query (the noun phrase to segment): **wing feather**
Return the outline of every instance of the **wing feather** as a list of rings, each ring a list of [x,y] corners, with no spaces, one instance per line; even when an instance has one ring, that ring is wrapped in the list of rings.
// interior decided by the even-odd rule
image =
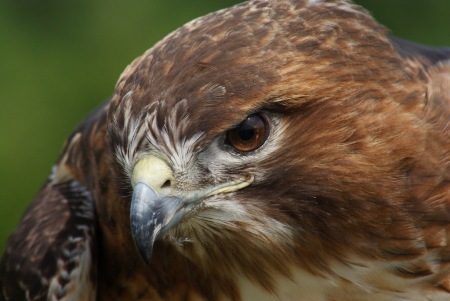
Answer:
[[[49,183],[43,187],[29,208],[25,213],[16,231],[9,239],[7,249],[0,262],[0,300],[95,300],[94,282],[96,278],[96,268],[93,259],[96,255],[95,236],[96,232],[95,215],[92,196],[88,190],[76,181],[71,181],[53,185]]]

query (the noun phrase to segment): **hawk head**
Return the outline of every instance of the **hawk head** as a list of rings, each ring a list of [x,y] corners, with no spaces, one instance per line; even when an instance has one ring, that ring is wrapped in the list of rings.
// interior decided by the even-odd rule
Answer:
[[[119,79],[112,100],[91,114],[68,139],[64,149],[49,178],[22,219],[0,261],[0,300],[75,300],[359,300],[448,300],[450,295],[450,49],[427,47],[391,37],[362,9],[345,0],[252,0],[198,19],[178,29],[132,62]]]
[[[171,34],[130,64],[119,79],[108,113],[108,139],[116,160],[117,178],[131,196],[129,223],[136,246],[145,261],[157,260],[155,252],[169,245],[206,271],[227,276],[238,271],[257,281],[270,283],[270,270],[289,275],[286,266],[297,265],[316,274],[337,272],[332,264],[357,265],[363,262],[400,262],[409,257],[424,254],[427,242],[423,231],[426,218],[437,214],[424,201],[434,197],[433,206],[448,206],[439,194],[448,176],[448,135],[442,135],[444,126],[433,124],[427,116],[427,91],[425,70],[416,60],[407,60],[396,50],[383,29],[362,9],[346,1],[250,1],[190,22]]]

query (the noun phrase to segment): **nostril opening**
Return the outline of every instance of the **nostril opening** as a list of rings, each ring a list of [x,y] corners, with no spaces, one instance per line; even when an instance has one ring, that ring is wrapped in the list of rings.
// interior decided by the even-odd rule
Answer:
[[[167,188],[171,186],[171,181],[170,180],[166,180],[161,187],[162,188]]]

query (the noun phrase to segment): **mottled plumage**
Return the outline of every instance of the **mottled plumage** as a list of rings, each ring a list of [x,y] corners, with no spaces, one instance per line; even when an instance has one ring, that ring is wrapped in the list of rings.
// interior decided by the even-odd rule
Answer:
[[[129,65],[119,79],[112,98],[93,113],[70,136],[51,176],[27,211],[15,233],[11,237],[0,264],[0,300],[330,300],[450,300],[450,129],[450,49],[429,47],[390,37],[365,10],[345,0],[316,1],[310,0],[251,1],[193,20],[166,37]]]

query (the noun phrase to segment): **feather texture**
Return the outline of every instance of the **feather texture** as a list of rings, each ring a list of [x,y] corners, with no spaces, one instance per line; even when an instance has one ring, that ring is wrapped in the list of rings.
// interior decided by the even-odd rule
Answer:
[[[450,49],[428,47],[392,37],[363,9],[347,1],[280,0],[272,1],[253,0],[197,19],[170,34],[129,65],[118,80],[113,96],[81,124],[68,139],[51,177],[29,208],[9,243],[0,265],[0,300],[332,300],[448,300],[450,296],[450,131]],[[207,196],[188,214],[154,243],[152,262],[146,266],[136,249],[130,229],[130,201],[133,189],[131,179],[137,162],[150,154],[165,162],[173,173],[173,179],[165,184],[176,197],[189,196],[244,178],[253,179],[249,186]],[[227,134],[254,113],[266,116],[267,138],[259,148],[245,153],[233,150],[227,140]]]

